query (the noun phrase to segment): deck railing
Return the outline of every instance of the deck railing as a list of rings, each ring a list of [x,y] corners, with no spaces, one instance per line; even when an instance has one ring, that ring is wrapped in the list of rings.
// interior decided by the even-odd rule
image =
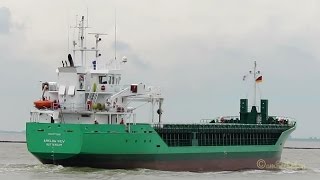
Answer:
[[[240,117],[238,116],[220,116],[222,117],[218,117],[210,119],[201,119],[200,122],[201,124],[216,123],[220,123],[227,124],[225,123],[232,124],[239,124],[240,122]],[[296,120],[294,118],[282,116],[270,116],[267,118],[272,118],[272,122],[269,123],[272,124],[281,124],[293,126],[296,124]]]

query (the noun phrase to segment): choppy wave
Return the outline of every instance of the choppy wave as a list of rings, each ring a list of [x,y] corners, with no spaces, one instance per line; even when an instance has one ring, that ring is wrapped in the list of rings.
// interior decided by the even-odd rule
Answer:
[[[27,171],[39,171],[44,172],[42,171],[48,172],[52,172],[59,171],[64,168],[63,167],[63,166],[50,165],[38,164],[34,165],[24,164],[0,164],[0,172],[10,172]]]
[[[311,170],[316,173],[320,173],[320,168],[312,168]]]
[[[280,162],[279,166],[281,170],[295,170],[293,171],[305,170],[307,169],[306,165],[298,162],[290,162],[286,161],[288,162]]]
[[[84,167],[64,167],[60,165],[31,164],[0,164],[0,174],[11,174],[9,175],[16,174],[23,175],[25,174],[32,178],[25,178],[28,179],[41,179],[44,177],[47,177],[43,179],[106,179],[110,180],[125,179],[134,179],[145,180],[149,179],[162,180],[173,179],[177,180],[198,179],[198,178],[205,179],[210,179],[214,178],[223,179],[237,179],[242,177],[245,178],[253,179],[261,176],[265,177],[270,178],[274,176],[302,176],[315,174],[320,175],[320,168],[316,168],[310,169],[303,164],[295,162],[282,162],[280,170],[273,171],[267,170],[256,170],[234,171],[207,172],[203,173],[185,172],[173,172],[153,170],[146,169],[126,170],[109,170],[92,168]]]

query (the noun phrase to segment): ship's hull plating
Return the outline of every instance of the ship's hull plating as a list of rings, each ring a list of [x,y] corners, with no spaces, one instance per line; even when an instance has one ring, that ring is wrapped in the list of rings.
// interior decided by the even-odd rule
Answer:
[[[218,147],[210,146],[168,147],[150,125],[136,125],[129,127],[129,132],[127,126],[121,125],[64,125],[33,123],[27,123],[27,141],[29,151],[40,160],[43,164],[57,164],[65,166],[88,167],[114,169],[129,169],[142,168],[173,171],[217,171],[251,169],[275,169],[279,168],[279,163],[284,142],[289,134],[294,128],[290,129],[282,134],[275,145],[253,146],[222,146]]]
[[[183,159],[173,159],[167,158],[171,156],[164,155],[160,158],[159,155],[150,155],[149,157],[144,155],[76,155],[70,158],[57,160],[52,159],[43,159],[39,158],[40,161],[45,164],[53,164],[65,166],[80,167],[107,168],[105,169],[134,169],[141,168],[161,170],[172,171],[194,171],[198,172],[207,171],[229,171],[249,169],[269,169],[274,170],[278,168],[278,163],[280,159],[280,153],[276,153],[271,157],[264,157],[261,153],[259,158],[250,157],[252,155],[248,152],[248,157],[240,158],[232,158],[230,154],[228,158],[209,158],[205,159],[201,158],[196,158],[190,159],[190,155],[185,154]],[[196,154],[196,156],[201,156],[201,154]],[[36,154],[33,155],[37,156]]]

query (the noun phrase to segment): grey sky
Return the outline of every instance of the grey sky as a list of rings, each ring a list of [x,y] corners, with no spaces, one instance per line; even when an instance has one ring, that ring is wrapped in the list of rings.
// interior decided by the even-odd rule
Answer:
[[[9,9],[5,7],[1,7],[0,10],[0,32],[1,34],[5,34],[9,33],[10,27],[11,26],[10,21],[10,13]]]
[[[114,10],[117,9],[117,22],[119,46],[118,53],[120,57],[125,55],[129,59],[123,79],[126,83],[141,82],[162,87],[166,98],[164,106],[164,120],[170,122],[196,122],[203,118],[209,118],[224,115],[239,115],[239,98],[247,97],[248,84],[242,81],[242,77],[252,66],[256,59],[264,77],[264,81],[260,86],[263,98],[269,99],[269,114],[292,116],[296,118],[299,124],[293,135],[301,137],[320,136],[319,132],[320,122],[318,118],[319,103],[320,55],[319,47],[320,33],[320,2],[315,0],[304,1],[292,0],[263,0],[259,1],[251,0],[238,1],[228,0],[204,0],[200,1],[188,0],[166,0],[112,1],[96,0],[92,1],[32,0],[25,1],[13,0],[0,0],[0,73],[2,81],[0,97],[1,103],[2,124],[0,130],[22,130],[29,119],[29,111],[34,100],[40,97],[39,80],[55,80],[55,70],[62,59],[66,59],[68,51],[68,26],[74,24],[75,15],[86,15],[86,7],[89,7],[89,23],[93,28],[88,31],[109,33],[102,44],[103,56],[111,59],[113,55]],[[70,41],[73,37],[73,30],[69,29]]]

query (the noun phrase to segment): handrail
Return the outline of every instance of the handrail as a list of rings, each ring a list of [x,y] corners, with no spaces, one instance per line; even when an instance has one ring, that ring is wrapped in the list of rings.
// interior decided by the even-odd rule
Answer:
[[[234,124],[239,124],[240,122],[240,116],[222,116],[218,117],[210,119],[202,119],[201,118],[200,123],[204,124],[211,123]],[[292,126],[296,124],[296,120],[294,118],[285,116],[268,116],[268,118],[273,118],[277,123],[275,124],[287,124],[292,125]],[[239,123],[235,122],[223,122],[226,121],[231,121],[229,120],[239,121]]]
[[[152,127],[156,129],[176,130],[178,129],[183,130],[189,130],[194,129],[201,130],[219,129],[224,129],[229,130],[234,129],[234,130],[238,129],[243,130],[243,129],[260,130],[265,129],[267,130],[278,129],[280,130],[284,128],[288,128],[292,127],[291,125],[287,124],[288,125],[272,124],[238,124],[218,123],[212,123],[210,124],[184,124],[152,124]]]

